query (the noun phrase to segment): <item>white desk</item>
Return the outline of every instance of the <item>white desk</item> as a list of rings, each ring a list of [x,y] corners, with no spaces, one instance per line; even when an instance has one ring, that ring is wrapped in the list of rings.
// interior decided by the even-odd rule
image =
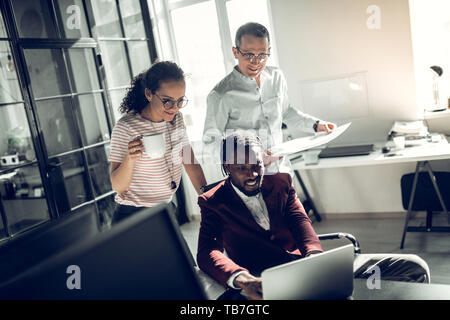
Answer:
[[[425,227],[408,227],[408,223],[410,219],[412,211],[412,207],[419,174],[422,168],[427,170],[444,212],[448,214],[450,224],[450,214],[447,209],[436,182],[434,174],[428,161],[450,159],[450,145],[443,136],[439,142],[428,142],[425,140],[417,140],[407,141],[406,145],[413,145],[401,150],[393,150],[384,155],[381,150],[386,143],[374,143],[375,150],[370,155],[327,158],[319,159],[318,164],[306,165],[302,159],[295,160],[295,156],[292,157],[292,166],[306,197],[306,208],[310,207],[314,214],[316,220],[321,221],[321,218],[300,176],[299,170],[312,170],[332,168],[394,164],[394,163],[417,162],[415,174],[408,207],[408,212],[405,219],[405,225],[402,237],[400,248],[404,247],[405,236],[408,231],[420,232],[425,231],[450,232],[450,227],[438,227],[432,228],[431,223]],[[385,156],[394,154],[396,156]]]
[[[319,159],[319,163],[314,165],[305,165],[305,162],[300,159],[292,161],[292,166],[294,170],[309,170],[330,168],[349,167],[375,165],[382,165],[396,163],[415,162],[437,160],[450,159],[450,145],[445,138],[436,143],[427,142],[419,146],[408,147],[402,150],[393,150],[387,154],[398,154],[398,156],[387,157],[380,151],[385,144],[386,143],[374,143],[375,152],[374,151],[368,155],[343,157],[327,158]],[[412,141],[407,141],[407,143],[419,143]]]

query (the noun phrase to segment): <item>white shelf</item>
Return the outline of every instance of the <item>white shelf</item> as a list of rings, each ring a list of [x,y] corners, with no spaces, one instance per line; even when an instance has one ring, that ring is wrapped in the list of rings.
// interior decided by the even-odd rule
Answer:
[[[429,142],[424,143],[418,146],[410,147],[400,150],[392,150],[389,154],[395,154],[395,156],[385,156],[380,149],[387,143],[385,142],[374,143],[376,149],[368,155],[330,158],[319,159],[318,165],[305,165],[305,162],[300,160],[291,162],[294,170],[305,170],[324,169],[362,166],[381,165],[410,162],[440,160],[450,159],[450,145],[444,137],[440,141],[435,143]]]
[[[431,112],[428,111],[424,112],[424,119],[427,120],[441,118],[450,117],[450,109],[447,109],[443,111]]]

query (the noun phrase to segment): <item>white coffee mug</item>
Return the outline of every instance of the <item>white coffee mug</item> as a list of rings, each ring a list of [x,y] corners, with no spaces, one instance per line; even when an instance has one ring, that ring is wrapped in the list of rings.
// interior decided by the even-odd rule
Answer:
[[[394,137],[393,139],[395,146],[396,149],[400,150],[405,148],[405,137],[403,136],[397,136],[399,137]]]
[[[154,134],[144,135],[142,139],[144,147],[144,153],[148,155],[149,157],[154,159],[158,158],[162,158],[164,156],[166,149],[165,133],[160,133],[158,134]]]

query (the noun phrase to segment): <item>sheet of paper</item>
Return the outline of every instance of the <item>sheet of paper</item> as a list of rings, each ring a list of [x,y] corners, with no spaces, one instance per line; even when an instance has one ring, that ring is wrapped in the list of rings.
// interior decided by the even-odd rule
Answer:
[[[336,128],[332,133],[328,134],[322,132],[318,133],[313,136],[304,137],[291,140],[275,146],[272,148],[270,150],[274,156],[284,156],[320,146],[321,145],[328,143],[336,138],[348,129],[352,122],[350,122]]]

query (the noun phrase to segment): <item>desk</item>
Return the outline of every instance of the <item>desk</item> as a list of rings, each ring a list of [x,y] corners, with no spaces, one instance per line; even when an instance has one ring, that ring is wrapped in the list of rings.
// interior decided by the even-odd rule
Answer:
[[[418,144],[398,151],[392,151],[387,154],[398,154],[395,156],[388,157],[380,151],[386,143],[384,142],[374,143],[375,151],[366,156],[356,156],[329,158],[320,159],[318,164],[312,165],[306,165],[304,161],[292,160],[292,166],[306,197],[306,203],[312,210],[317,220],[320,221],[320,216],[300,176],[299,170],[315,170],[319,169],[349,167],[375,165],[382,165],[398,163],[417,162],[414,180],[409,203],[407,215],[405,219],[405,225],[400,248],[404,248],[404,242],[407,231],[423,231],[450,232],[450,227],[445,227],[435,228],[431,227],[426,230],[408,227],[408,223],[412,213],[412,206],[419,173],[422,168],[426,169],[428,172],[439,199],[444,212],[448,213],[450,223],[450,215],[446,207],[435,181],[434,175],[428,161],[437,160],[450,159],[450,145],[443,136],[439,142],[428,142],[423,140],[411,141],[407,141],[407,144]]]
[[[387,143],[383,142],[374,143],[374,151],[368,155],[330,158],[326,158],[320,159],[318,164],[314,165],[305,165],[304,161],[292,160],[292,166],[294,170],[310,170],[330,168],[350,167],[374,165],[381,165],[397,163],[413,162],[437,160],[450,159],[450,145],[445,138],[436,143],[424,143],[419,146],[408,147],[402,150],[389,152],[389,154],[401,154],[397,156],[387,157],[381,152],[382,147]]]
[[[380,285],[380,289],[369,289],[367,285],[367,279],[354,279],[353,285],[354,289],[352,295],[349,299],[354,300],[450,300],[450,285],[437,284],[413,283],[381,280]],[[198,274],[209,300],[216,300],[219,296],[225,292],[224,287],[214,281],[214,280],[197,269]]]
[[[354,279],[354,290],[352,296],[352,300],[450,300],[450,285],[436,284],[409,283],[407,282],[385,281],[381,281],[380,285],[380,289],[368,289],[366,279]]]

